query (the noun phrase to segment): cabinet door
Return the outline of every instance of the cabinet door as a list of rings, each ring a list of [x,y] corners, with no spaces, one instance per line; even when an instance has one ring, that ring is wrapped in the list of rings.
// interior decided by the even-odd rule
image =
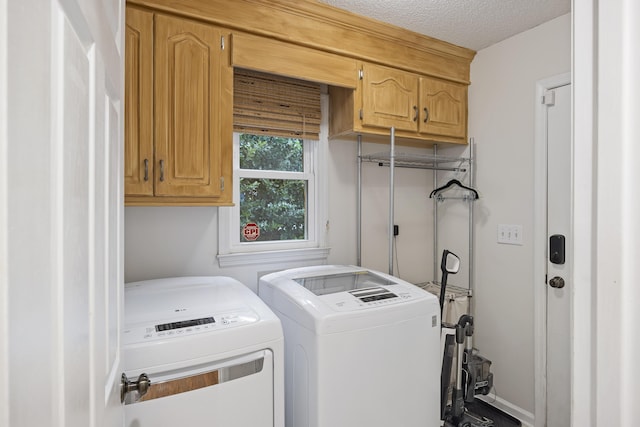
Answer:
[[[422,110],[420,113],[420,123],[419,132],[452,137],[466,138],[467,118],[467,86],[465,85],[424,77],[420,78],[420,103]]]
[[[155,160],[155,196],[204,197],[221,197],[224,186],[221,146],[232,146],[231,133],[223,139],[222,131],[223,109],[232,109],[222,101],[232,97],[229,87],[222,88],[223,79],[227,85],[233,72],[228,63],[228,55],[224,55],[221,39],[223,33],[217,28],[183,19],[156,14],[155,65],[155,127],[156,131]]]
[[[362,95],[362,126],[372,126],[388,128],[393,127],[400,130],[417,131],[418,127],[417,121],[418,109],[418,76],[404,71],[364,63],[363,68]]]
[[[153,195],[153,40],[153,14],[133,8],[127,7],[126,11],[125,88],[125,138],[124,167],[125,195]]]

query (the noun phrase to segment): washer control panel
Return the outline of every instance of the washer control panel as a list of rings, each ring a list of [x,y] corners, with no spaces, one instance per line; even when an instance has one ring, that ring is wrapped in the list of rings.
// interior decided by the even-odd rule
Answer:
[[[424,291],[413,285],[394,284],[394,285],[365,288],[346,292],[324,295],[320,298],[327,304],[337,311],[348,311],[364,309],[396,304],[409,300],[424,298]]]
[[[383,287],[372,287],[374,288],[369,288],[354,290],[348,292],[350,293],[364,303],[376,302],[392,298],[396,298],[399,296]]]
[[[209,314],[188,319],[168,319],[150,324],[134,324],[125,329],[123,336],[125,345],[130,344],[175,338],[202,333],[208,333],[237,327],[253,323],[259,321],[259,316],[254,312],[250,310],[240,310],[214,314]]]

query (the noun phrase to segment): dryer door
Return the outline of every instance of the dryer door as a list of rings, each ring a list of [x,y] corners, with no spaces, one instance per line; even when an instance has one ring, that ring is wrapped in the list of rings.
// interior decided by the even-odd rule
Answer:
[[[189,426],[194,427],[214,426],[235,427],[273,427],[274,414],[273,355],[269,349],[256,352],[230,359],[185,367],[174,365],[163,365],[161,371],[154,371],[152,367],[146,372],[152,382],[147,393],[141,397],[131,394],[127,396],[125,411],[125,427]],[[127,376],[136,377],[140,372],[130,372]]]

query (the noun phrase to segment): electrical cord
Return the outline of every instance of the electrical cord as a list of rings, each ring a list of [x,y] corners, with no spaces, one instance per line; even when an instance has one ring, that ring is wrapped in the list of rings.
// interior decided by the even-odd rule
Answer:
[[[494,383],[491,388],[489,392],[490,394],[493,389],[493,400],[490,402],[488,402],[492,404],[495,403],[497,400],[497,389]]]

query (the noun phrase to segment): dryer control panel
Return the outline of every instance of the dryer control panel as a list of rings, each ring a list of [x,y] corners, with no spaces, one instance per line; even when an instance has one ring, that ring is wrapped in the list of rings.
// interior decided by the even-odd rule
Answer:
[[[132,344],[164,339],[170,339],[190,335],[219,331],[254,323],[259,320],[259,316],[254,312],[250,310],[240,310],[214,314],[207,314],[187,319],[169,319],[165,322],[152,324],[138,324],[130,325],[125,330],[123,335],[124,339],[124,344]]]

